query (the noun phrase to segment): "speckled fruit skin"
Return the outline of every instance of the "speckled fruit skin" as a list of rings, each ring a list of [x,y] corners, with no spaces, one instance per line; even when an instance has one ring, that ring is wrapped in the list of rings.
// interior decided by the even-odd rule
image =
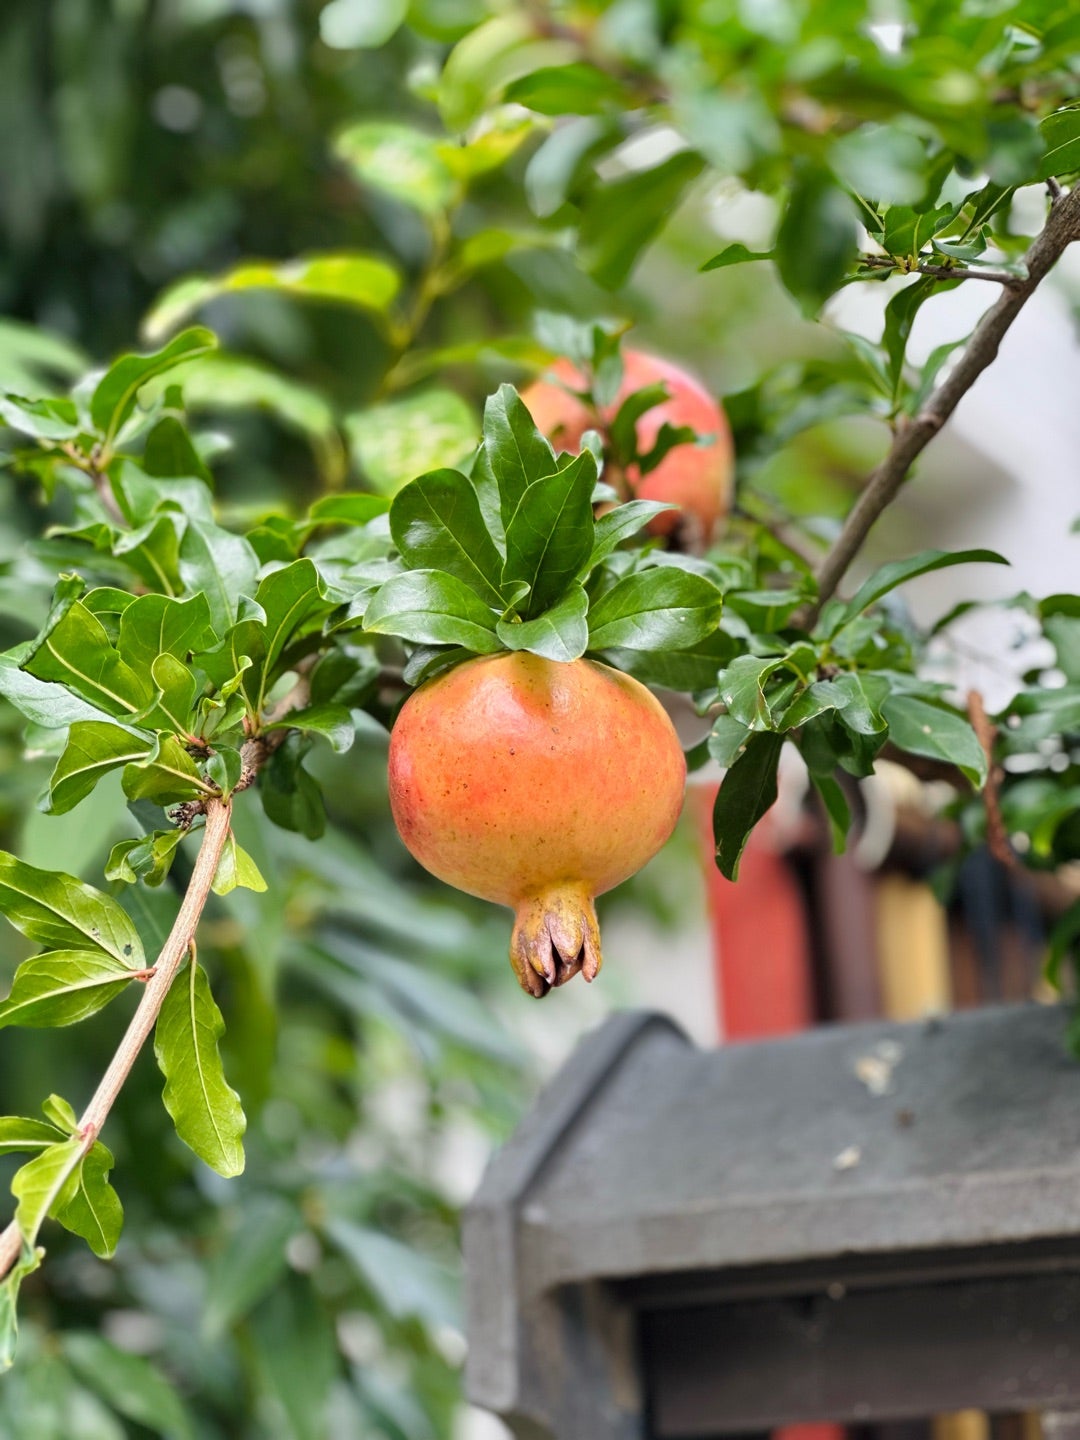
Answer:
[[[593,661],[553,662],[521,651],[474,659],[421,686],[402,707],[391,735],[388,785],[394,820],[408,849],[427,870],[461,890],[516,910],[510,960],[524,989],[539,997],[582,970],[588,981],[600,970],[601,954],[593,898],[634,874],[669,838],[682,807],[686,764],[671,721],[655,697],[633,678]]]
[[[615,404],[601,412],[600,420],[609,425],[624,399],[636,390],[662,381],[667,384],[671,399],[647,411],[636,423],[638,451],[646,454],[653,446],[663,424],[692,427],[697,433],[716,436],[707,446],[676,445],[644,479],[633,465],[626,472],[627,485],[636,497],[676,504],[681,509],[659,515],[649,524],[653,534],[670,534],[681,526],[692,549],[708,544],[732,500],[734,454],[730,428],[722,408],[697,380],[675,365],[639,351],[623,351],[624,376]],[[578,451],[584,431],[597,422],[586,406],[552,380],[540,380],[527,389],[522,397],[537,425],[559,449]],[[572,364],[563,358],[550,367],[553,380],[578,390],[586,383]]]

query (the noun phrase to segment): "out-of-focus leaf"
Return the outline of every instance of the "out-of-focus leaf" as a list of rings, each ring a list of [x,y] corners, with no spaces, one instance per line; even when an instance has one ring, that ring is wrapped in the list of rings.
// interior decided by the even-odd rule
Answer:
[[[292,1205],[273,1195],[266,1195],[253,1205],[245,1205],[232,1236],[208,1269],[208,1282],[202,1315],[203,1332],[211,1340],[220,1337],[233,1322],[247,1313],[280,1279],[287,1269],[286,1246],[303,1223]]]
[[[584,205],[579,232],[579,241],[582,264],[602,286],[613,289],[623,284],[634,269],[643,250],[659,232],[677,206],[687,188],[701,173],[704,163],[698,154],[682,150],[651,169],[635,173],[595,188]]]
[[[386,402],[346,416],[345,427],[355,461],[370,484],[383,493],[392,494],[407,482],[424,473],[461,463],[475,448],[478,436],[477,422],[467,403],[452,390],[437,389]]]
[[[320,38],[329,48],[342,50],[377,48],[389,41],[405,19],[408,8],[408,0],[329,0],[320,13],[319,20]]]
[[[217,1044],[226,1028],[201,966],[192,962],[175,980],[164,1001],[155,1030],[154,1051],[165,1081],[163,1101],[181,1139],[210,1167],[225,1177],[238,1176],[244,1169],[243,1135],[247,1125],[239,1098],[226,1081]]]
[[[987,763],[985,753],[969,721],[953,712],[911,696],[895,695],[883,701],[882,712],[889,725],[889,739],[901,750],[955,764],[977,789],[981,789],[987,778]]]
[[[194,1428],[190,1417],[175,1390],[156,1367],[144,1357],[119,1348],[99,1335],[87,1331],[67,1330],[62,1337],[63,1354],[74,1371],[87,1386],[127,1419],[168,1440],[194,1440]]]
[[[785,286],[807,314],[815,314],[836,289],[854,260],[857,250],[857,228],[852,201],[823,170],[808,169],[798,176],[791,191],[777,237],[775,252],[778,271]]]
[[[75,405],[71,400],[46,398],[31,400],[10,393],[0,395],[0,420],[12,428],[36,439],[58,442],[75,438],[82,429]]]
[[[739,241],[730,245],[706,262],[700,267],[703,272],[751,262],[765,260],[770,260],[774,258],[773,251],[754,252]]]
[[[410,1247],[379,1231],[358,1225],[345,1218],[334,1216],[326,1223],[328,1236],[354,1268],[362,1281],[388,1313],[397,1318],[415,1317],[432,1327],[460,1324],[459,1304],[452,1275]]]
[[[1037,178],[1042,180],[1080,170],[1080,108],[1067,108],[1046,116],[1040,123],[1041,135],[1046,147],[1046,153],[1039,166]]]
[[[372,120],[351,125],[339,134],[333,149],[362,182],[426,213],[436,214],[445,210],[455,197],[457,190],[455,179],[443,159],[435,138],[411,126],[390,120]]]
[[[246,262],[217,277],[190,277],[177,283],[161,296],[144,320],[143,330],[152,341],[164,336],[210,301],[228,293],[265,289],[303,299],[342,304],[384,314],[396,297],[401,281],[398,270],[381,256],[356,252],[327,252],[277,264]]]

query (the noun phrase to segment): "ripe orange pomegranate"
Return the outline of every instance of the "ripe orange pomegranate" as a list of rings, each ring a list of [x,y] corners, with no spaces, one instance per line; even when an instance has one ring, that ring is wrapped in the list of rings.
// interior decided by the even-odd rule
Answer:
[[[563,664],[518,651],[471,660],[421,686],[402,707],[391,735],[388,788],[395,822],[408,850],[431,873],[465,891],[516,911],[509,958],[522,987],[537,998],[581,971],[590,982],[601,968],[601,948],[593,898],[631,876],[660,848],[673,830],[682,804],[686,767],[675,729],[658,700],[636,680],[602,664],[582,659]]]
[[[586,428],[610,425],[623,401],[633,392],[660,382],[666,383],[670,398],[647,411],[636,421],[637,452],[647,455],[665,422],[674,427],[687,426],[714,439],[702,446],[683,444],[671,448],[655,468],[642,477],[637,466],[629,466],[624,477],[633,496],[675,504],[681,509],[662,513],[650,523],[652,534],[671,534],[677,530],[688,548],[701,548],[711,540],[718,523],[731,506],[734,455],[730,429],[722,407],[693,376],[672,363],[636,350],[623,351],[623,382],[614,404],[596,414],[563,386],[580,390],[586,382],[570,361],[561,358],[551,368],[549,376],[528,387],[522,397],[540,430],[559,448],[577,452]]]

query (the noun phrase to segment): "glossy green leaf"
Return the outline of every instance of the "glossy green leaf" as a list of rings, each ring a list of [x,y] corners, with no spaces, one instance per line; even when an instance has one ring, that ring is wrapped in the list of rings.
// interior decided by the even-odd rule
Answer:
[[[473,474],[480,492],[481,508],[489,528],[500,541],[527,488],[536,481],[555,472],[557,468],[554,452],[549,442],[541,435],[521,398],[512,386],[505,384],[486,400],[483,425],[484,445]]]
[[[174,735],[159,733],[154,748],[143,758],[127,766],[123,772],[122,785],[125,794],[130,801],[147,800],[161,806],[166,806],[204,797],[212,792],[192,758]]]
[[[0,1155],[25,1152],[37,1152],[65,1138],[64,1132],[52,1124],[29,1117],[0,1117]]]
[[[845,851],[848,832],[851,827],[851,812],[843,789],[834,777],[810,771],[810,779],[821,800],[829,822],[834,853],[841,854]]]
[[[1075,107],[1057,111],[1045,117],[1040,123],[1040,132],[1046,148],[1044,157],[1039,165],[1037,178],[1041,180],[1072,173],[1080,169],[1080,109]]]
[[[197,682],[191,670],[172,654],[165,653],[158,656],[150,666],[151,678],[155,688],[154,700],[150,707],[137,717],[139,725],[152,730],[168,729],[179,736],[186,736],[192,731]]]
[[[10,993],[0,1005],[0,1028],[11,1025],[41,1028],[69,1025],[88,1017],[104,1007],[130,983],[133,971],[113,957],[98,950],[56,950],[24,961],[16,972]]]
[[[656,515],[677,507],[661,502],[642,500],[635,500],[617,506],[595,520],[593,547],[588,566],[590,570],[615,551],[621,543],[644,528]]]
[[[728,880],[737,880],[740,859],[751,832],[777,798],[777,772],[783,739],[774,733],[760,732],[750,736],[743,750],[730,766],[721,785],[714,807],[713,821],[717,866]]]
[[[22,668],[38,679],[61,683],[92,704],[112,715],[131,717],[152,699],[148,677],[128,666],[110,642],[105,626],[78,599],[51,618],[45,630],[37,639]]]
[[[126,1419],[168,1440],[194,1440],[195,1431],[192,1422],[174,1388],[151,1362],[143,1356],[120,1348],[97,1334],[88,1331],[66,1330],[61,1339],[63,1355],[74,1371],[89,1388]]]
[[[439,469],[415,479],[396,496],[390,511],[390,530],[397,547],[409,567],[439,569],[464,582],[487,604],[501,609],[504,605],[500,584],[503,561],[484,523],[476,492],[469,479],[452,469]]]
[[[182,362],[214,348],[218,342],[212,332],[202,327],[194,327],[178,335],[160,350],[151,354],[127,354],[118,359],[106,372],[96,386],[90,401],[90,416],[94,424],[110,444],[134,409],[139,390],[149,381],[166,373]]]
[[[174,415],[166,415],[156,423],[147,435],[141,466],[149,476],[171,479],[196,477],[208,485],[212,484],[211,474],[195,447],[184,424]]]
[[[71,876],[30,866],[12,855],[0,851],[0,911],[23,935],[51,949],[97,950],[112,956],[123,965],[138,970],[146,964],[142,944],[132,921],[116,901]]]
[[[266,815],[275,824],[285,829],[303,834],[309,839],[318,839],[326,829],[326,814],[321,791],[316,781],[304,767],[303,760],[312,743],[308,737],[293,732],[288,734],[282,745],[276,748],[259,776],[259,792]]]
[[[11,1182],[11,1191],[17,1202],[15,1218],[26,1244],[33,1247],[43,1222],[55,1208],[63,1208],[73,1196],[78,1184],[77,1172],[82,1162],[85,1142],[77,1135],[67,1140],[50,1145],[17,1171]]]
[[[596,463],[590,451],[586,450],[556,473],[533,482],[523,491],[514,510],[507,520],[505,534],[506,560],[502,575],[503,587],[529,586],[525,608],[525,618],[534,619],[560,601],[570,583],[586,568],[593,546],[592,494],[596,481]]]
[[[362,182],[428,214],[437,214],[445,210],[455,198],[458,188],[454,177],[442,158],[437,139],[411,126],[388,120],[371,120],[348,126],[334,141],[334,151]]]
[[[380,587],[365,611],[364,629],[370,633],[394,635],[418,643],[460,645],[479,654],[495,654],[501,647],[495,633],[496,616],[464,582],[444,572],[432,570],[417,570],[393,578]]]
[[[996,552],[985,549],[972,549],[955,552],[925,550],[906,560],[891,562],[879,567],[860,587],[854,596],[839,613],[829,628],[830,637],[893,589],[911,579],[936,570],[962,564],[973,563],[1009,564],[1007,560]]]
[[[579,658],[586,650],[589,638],[587,618],[588,598],[583,586],[575,583],[567,590],[559,601],[534,619],[523,621],[500,620],[496,627],[498,637],[509,650],[527,651],[555,661],[568,662]]]
[[[343,705],[325,704],[290,712],[286,717],[265,727],[268,732],[278,728],[297,729],[309,734],[320,735],[327,739],[335,753],[344,753],[352,747],[356,734],[356,730],[349,708]]]
[[[117,649],[126,663],[136,670],[149,670],[159,655],[170,655],[184,662],[192,652],[213,646],[217,637],[211,625],[209,602],[204,594],[198,593],[184,600],[157,594],[139,596],[125,608],[121,617]]]
[[[752,730],[772,730],[777,728],[764,691],[765,682],[785,664],[782,657],[763,658],[751,655],[740,655],[733,659],[728,667],[718,677],[718,693],[729,715],[741,724]]]
[[[209,605],[211,626],[219,634],[224,634],[236,619],[239,596],[254,592],[259,562],[249,542],[212,522],[189,520],[179,548],[179,569],[185,588],[192,594],[203,592]]]
[[[742,723],[730,714],[721,714],[716,717],[707,742],[709,756],[719,765],[726,769],[730,767],[743,752],[752,734],[750,727]]]
[[[158,886],[167,878],[176,849],[185,837],[185,830],[156,830],[147,835],[119,842],[112,848],[105,867],[105,876],[107,880],[135,885],[140,879],[148,886]]]
[[[472,408],[456,392],[439,388],[377,404],[346,416],[344,424],[354,461],[371,486],[388,496],[396,493],[405,483],[426,472],[460,464],[475,450],[480,430]]]
[[[312,623],[334,607],[324,597],[318,571],[311,559],[304,557],[267,575],[259,583],[253,598],[265,617],[262,621],[242,621],[236,643],[243,652],[251,656],[253,664],[244,676],[243,686],[257,710],[261,710],[269,684],[275,677],[283,654],[289,645],[311,628]]]
[[[401,285],[399,271],[381,256],[355,252],[327,252],[281,263],[244,263],[217,277],[190,277],[177,283],[160,297],[144,321],[144,331],[152,340],[165,335],[213,299],[232,293],[264,289],[302,299],[337,303],[381,313],[387,310],[395,298]]]
[[[600,652],[600,658],[647,684],[685,691],[707,690],[715,686],[718,673],[732,659],[734,644],[730,637],[718,631],[713,631],[694,643],[680,649],[636,650],[611,647]]]
[[[42,1252],[25,1244],[14,1266],[0,1283],[0,1373],[9,1370],[14,1363],[18,1340],[18,1324],[17,1299],[22,1280],[39,1267]]]
[[[987,765],[985,753],[968,720],[953,712],[908,695],[894,695],[883,701],[882,712],[888,724],[890,741],[900,749],[910,753],[955,764],[978,790],[986,783]]]
[[[624,577],[595,601],[589,612],[590,650],[621,648],[652,651],[667,647],[678,650],[693,645],[716,629],[722,607],[722,597],[716,587],[704,577],[672,566],[658,566]]]
[[[62,814],[72,809],[92,792],[98,782],[105,774],[130,762],[144,758],[151,748],[150,739],[140,740],[126,731],[106,722],[80,721],[70,727],[67,744],[52,773],[44,807],[49,813]]]
[[[22,660],[32,647],[25,645],[0,655],[0,694],[28,720],[46,729],[66,727],[79,721],[107,721],[111,718],[106,711],[75,694],[59,682],[47,682],[38,679],[21,668]]]
[[[98,1141],[92,1147],[79,1166],[77,1188],[65,1205],[56,1212],[56,1219],[67,1229],[85,1239],[94,1254],[103,1259],[112,1258],[123,1227],[123,1208],[117,1192],[108,1180],[114,1165],[113,1154]]]
[[[238,1096],[226,1083],[218,1045],[225,1028],[202,967],[193,963],[174,982],[165,999],[156,1025],[154,1047],[157,1062],[166,1080],[162,1098],[180,1139],[211,1168],[228,1178],[244,1171],[243,1135],[247,1124]]]

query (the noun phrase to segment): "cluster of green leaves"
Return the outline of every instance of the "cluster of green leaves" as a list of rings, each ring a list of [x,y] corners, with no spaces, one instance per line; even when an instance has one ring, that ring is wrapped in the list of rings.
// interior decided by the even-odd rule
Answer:
[[[575,661],[587,653],[617,664],[630,655],[626,669],[654,675],[681,664],[714,669],[721,650],[715,637],[723,600],[710,569],[654,549],[633,553],[617,548],[667,507],[640,499],[613,507],[594,521],[593,503],[614,498],[609,487],[598,487],[597,460],[590,448],[557,457],[512,386],[506,384],[486,403],[482,444],[467,475],[447,468],[418,477],[397,494],[388,513],[391,535],[404,568],[360,601],[365,631],[399,636],[414,646],[404,675],[413,685],[469,655],[523,650],[559,662]]]

